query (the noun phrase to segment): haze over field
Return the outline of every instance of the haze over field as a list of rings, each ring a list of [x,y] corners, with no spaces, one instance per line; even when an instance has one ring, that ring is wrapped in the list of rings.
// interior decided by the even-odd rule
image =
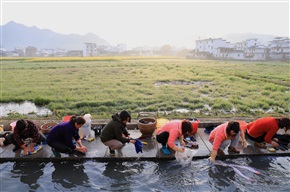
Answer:
[[[23,0],[15,1],[1,0],[1,26],[11,21],[29,26],[36,26],[41,29],[49,29],[55,32],[65,34],[69,34],[73,33],[83,35],[89,33],[93,33],[104,39],[113,45],[124,43],[130,48],[140,46],[157,46],[168,44],[180,47],[194,48],[194,41],[199,38],[216,38],[235,33],[249,33],[264,34],[278,36],[289,36],[289,0],[285,0],[276,2],[272,1],[256,1],[252,2],[242,1],[186,1],[182,2],[174,1],[106,1],[99,1],[95,0],[87,1],[69,1],[65,0],[59,2],[47,0],[35,0],[27,1]]]

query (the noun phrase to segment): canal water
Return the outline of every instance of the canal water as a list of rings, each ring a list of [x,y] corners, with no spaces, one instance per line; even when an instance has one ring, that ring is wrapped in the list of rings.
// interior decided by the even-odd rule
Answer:
[[[149,161],[105,162],[86,161],[84,162],[64,161],[60,162],[5,162],[0,164],[1,171],[0,186],[0,191],[6,192],[13,191],[51,191],[117,191],[132,192],[136,191],[145,192],[152,191],[156,192],[181,191],[200,191],[204,192],[211,191],[231,191],[229,192],[250,191],[262,192],[271,191],[290,191],[290,157],[262,156],[257,156],[253,157],[245,157],[234,159],[227,159],[222,162],[240,165],[248,166],[260,172],[260,174],[256,174],[248,170],[239,169],[242,174],[252,179],[251,181],[243,177],[239,174],[231,167],[210,164],[207,159],[192,160],[191,164],[185,166],[180,164],[175,161],[169,161],[153,162]]]

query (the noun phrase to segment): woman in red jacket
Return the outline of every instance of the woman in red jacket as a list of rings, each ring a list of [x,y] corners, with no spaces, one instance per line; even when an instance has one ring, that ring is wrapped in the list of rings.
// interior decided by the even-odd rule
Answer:
[[[277,137],[275,139],[275,135],[279,129],[286,128],[286,132],[290,127],[290,122],[289,118],[281,118],[267,117],[263,117],[251,122],[247,125],[247,129],[246,134],[249,139],[253,141],[255,146],[263,148],[267,148],[264,142],[268,143],[275,147],[279,146]]]

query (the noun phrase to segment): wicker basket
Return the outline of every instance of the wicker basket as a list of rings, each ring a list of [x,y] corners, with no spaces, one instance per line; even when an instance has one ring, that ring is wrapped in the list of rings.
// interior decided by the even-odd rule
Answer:
[[[138,120],[137,125],[139,129],[142,134],[142,136],[152,136],[154,132],[156,129],[156,119],[154,115],[150,113],[148,113],[142,112],[144,113],[139,113],[138,117],[142,114],[147,114],[147,115],[149,114],[154,116],[154,118],[147,117],[141,118]]]
[[[48,122],[50,123],[46,123],[41,126],[41,131],[44,135],[48,135],[50,132],[51,128],[57,125],[57,123],[53,122]]]

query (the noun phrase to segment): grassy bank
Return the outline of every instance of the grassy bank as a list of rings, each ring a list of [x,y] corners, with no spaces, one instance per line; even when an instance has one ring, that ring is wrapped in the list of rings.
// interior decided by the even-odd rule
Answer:
[[[161,58],[102,57],[98,58],[27,58],[16,60],[4,59],[1,63],[1,102],[20,102],[28,100],[51,109],[56,117],[73,114],[82,115],[86,113],[91,113],[95,119],[109,118],[111,114],[124,109],[131,111],[135,117],[140,112],[159,112],[160,117],[164,116],[174,118],[187,117],[214,117],[275,115],[276,116],[289,115],[290,109],[289,103],[290,99],[289,94],[289,63],[253,62],[218,61],[192,60],[173,58]],[[176,109],[187,109],[189,113],[183,114],[179,113]]]

